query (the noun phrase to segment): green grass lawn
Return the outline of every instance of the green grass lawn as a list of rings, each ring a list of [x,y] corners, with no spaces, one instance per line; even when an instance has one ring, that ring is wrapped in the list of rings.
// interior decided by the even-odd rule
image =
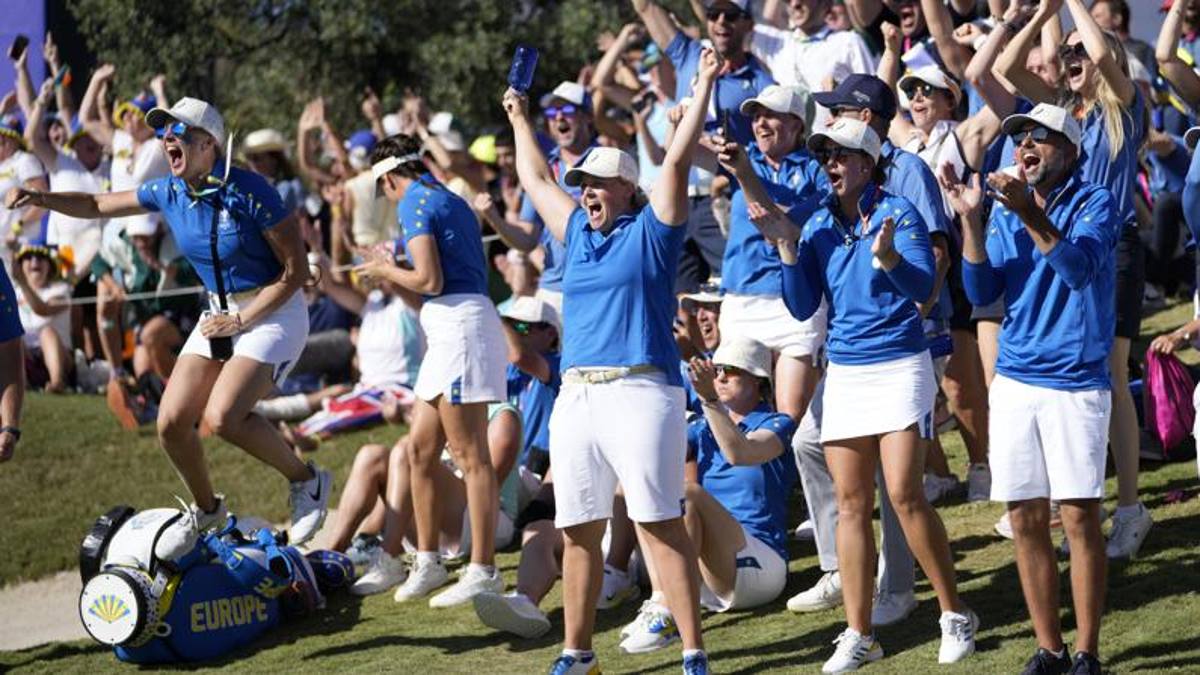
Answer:
[[[172,494],[185,492],[149,432],[125,434],[109,417],[99,397],[29,397],[24,437],[15,460],[0,467],[0,552],[0,585],[76,567],[77,544],[95,517],[119,502],[142,508],[173,505]],[[556,589],[544,603],[556,628],[543,639],[525,641],[493,633],[478,624],[470,607],[436,611],[422,605],[395,605],[389,594],[361,600],[344,596],[332,598],[324,613],[283,627],[248,651],[198,670],[234,669],[257,672],[302,671],[525,673],[543,671],[556,655],[561,634],[560,598]],[[1194,495],[1198,483],[1195,463],[1143,464],[1142,492],[1156,522],[1138,560],[1110,566],[1109,602],[1102,633],[1102,659],[1115,672],[1144,671],[1200,672],[1200,546],[1200,498],[1166,505],[1167,493],[1183,489]],[[1034,647],[1012,558],[1012,543],[993,535],[992,526],[1001,513],[1000,505],[952,503],[939,508],[951,536],[961,593],[982,618],[978,655],[959,667],[937,668],[937,608],[927,581],[918,578],[919,608],[905,623],[877,631],[888,657],[866,673],[968,672],[998,673],[1017,672]],[[789,584],[780,600],[756,611],[706,616],[705,637],[715,672],[816,671],[832,649],[830,643],[843,626],[840,610],[793,616],[784,609],[784,599],[814,583],[819,576],[813,546],[793,544]],[[216,484],[229,495],[231,508],[280,521],[286,518],[286,488],[281,478],[239,451],[218,442],[206,443]],[[110,652],[88,641],[0,653],[0,671],[89,672],[125,669]],[[608,672],[678,672],[678,651],[673,648],[654,654],[630,657],[617,653],[618,630],[637,610],[631,605],[600,613],[595,648]],[[315,456],[343,482],[357,446],[369,441],[392,442],[395,429],[378,429],[340,437]],[[1178,305],[1143,322],[1147,337],[1177,326],[1190,316],[1190,305]],[[942,437],[953,466],[961,473],[965,454],[956,432]],[[506,578],[512,583],[519,554],[512,550],[498,557]],[[1069,604],[1068,581],[1063,564],[1064,605]],[[1064,611],[1065,628],[1073,629],[1072,612]],[[1115,494],[1115,480],[1109,479],[1109,495]]]

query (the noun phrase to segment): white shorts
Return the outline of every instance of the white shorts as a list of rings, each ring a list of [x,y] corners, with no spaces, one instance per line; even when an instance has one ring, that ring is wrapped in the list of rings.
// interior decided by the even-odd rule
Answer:
[[[932,438],[932,414],[937,388],[932,360],[928,350],[886,362],[864,365],[841,365],[830,362],[826,374],[822,405],[821,436],[822,443],[844,439],[878,435],[906,429],[915,423],[922,438]]]
[[[682,517],[684,499],[684,468],[686,456],[685,404],[683,388],[667,385],[665,373],[633,375],[603,384],[563,384],[549,421],[549,447],[556,505],[555,527],[561,528],[610,518],[616,488],[619,482],[624,491],[629,518],[635,522],[656,522]]]
[[[1063,499],[1097,499],[1103,497],[1111,402],[1111,392],[1107,390],[1062,391],[1025,384],[999,374],[994,379],[989,392],[989,463],[992,474],[991,500],[1009,502],[1040,498]]]
[[[498,312],[486,296],[473,294],[453,294],[426,300],[420,312],[420,324],[427,340],[427,349],[414,386],[414,394],[423,401],[431,402],[444,394],[452,404],[463,404],[502,401],[507,397],[506,367],[507,363],[507,350]]]
[[[736,555],[736,576],[732,597],[722,598],[701,582],[700,597],[701,606],[715,612],[722,612],[734,609],[747,609],[763,605],[773,601],[782,593],[787,581],[787,562],[769,545],[751,534],[743,528],[746,544]]]
[[[781,355],[796,358],[811,356],[816,359],[826,339],[828,306],[823,299],[815,315],[802,322],[792,316],[782,298],[726,293],[723,297],[719,322],[722,339],[727,341],[736,335],[759,342]]]
[[[302,291],[298,291],[270,314],[257,321],[244,332],[233,337],[233,356],[246,357],[258,362],[271,365],[273,369],[272,379],[278,387],[295,364],[304,348],[309,329],[308,309]],[[207,311],[189,335],[180,354],[193,354],[211,360],[210,341],[201,334],[200,328]],[[235,312],[253,299],[255,291],[226,296],[229,312]],[[209,294],[211,312],[220,310],[216,296]]]

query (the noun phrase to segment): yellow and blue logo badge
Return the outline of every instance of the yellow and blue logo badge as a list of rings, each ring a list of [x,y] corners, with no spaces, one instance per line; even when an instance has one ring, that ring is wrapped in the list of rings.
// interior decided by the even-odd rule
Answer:
[[[95,598],[88,609],[90,614],[105,622],[110,624],[125,617],[130,614],[131,610],[121,598],[111,594],[104,594]]]

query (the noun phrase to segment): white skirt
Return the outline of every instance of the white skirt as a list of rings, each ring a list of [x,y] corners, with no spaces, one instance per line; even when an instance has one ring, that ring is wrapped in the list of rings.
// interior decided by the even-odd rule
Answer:
[[[885,362],[866,365],[841,365],[830,362],[825,378],[821,435],[822,443],[845,439],[872,436],[903,430],[916,423],[922,436],[928,438],[931,432],[932,414],[937,388],[931,356],[927,350],[917,354]]]
[[[245,331],[233,337],[233,356],[246,357],[261,363],[270,364],[273,368],[272,378],[276,385],[280,384],[297,361],[304,348],[309,329],[308,309],[302,291],[298,291],[270,314],[257,321]],[[181,353],[197,355],[211,360],[210,341],[200,333],[200,325],[209,312],[205,312],[196,326],[189,335]],[[230,312],[238,311],[239,307],[248,305],[257,291],[227,295],[227,302]],[[211,313],[219,310],[218,299],[210,293],[209,300]]]
[[[507,349],[499,316],[495,307],[486,296],[474,294],[452,294],[426,300],[420,312],[420,323],[426,337],[427,347],[414,388],[415,396],[430,403],[444,394],[452,404],[485,403],[505,400],[507,396]]]

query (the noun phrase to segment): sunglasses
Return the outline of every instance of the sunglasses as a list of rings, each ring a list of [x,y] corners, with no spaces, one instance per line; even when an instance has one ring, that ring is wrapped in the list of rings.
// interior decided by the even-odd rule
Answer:
[[[560,114],[566,117],[572,117],[576,115],[578,111],[578,107],[573,104],[565,104],[561,106],[550,106],[543,109],[544,116],[551,119],[556,118]]]
[[[714,367],[715,372],[718,377],[725,377],[746,375],[747,371],[736,367],[720,364],[716,364]]]
[[[1088,55],[1084,43],[1080,42],[1073,45],[1061,45],[1058,49],[1058,58],[1065,63],[1071,63],[1085,59]]]
[[[746,16],[745,12],[735,9],[711,9],[706,12],[706,19],[711,22],[718,22],[723,16],[725,23],[732,23],[740,20]]]
[[[185,144],[190,143],[192,139],[190,133],[191,127],[185,123],[176,121],[172,124],[166,125],[155,130],[156,136],[160,139],[166,138],[170,135],[178,139]]]
[[[860,151],[847,148],[835,145],[828,145],[817,148],[814,152],[814,155],[820,164],[826,164],[832,161],[842,161]]]
[[[508,323],[516,333],[523,336],[527,336],[536,329],[543,329],[549,325],[544,322],[530,322],[509,320]]]
[[[1016,146],[1023,145],[1027,138],[1032,138],[1033,141],[1041,143],[1047,141],[1054,132],[1045,127],[1039,126],[1019,131],[1013,135],[1013,141]]]
[[[933,93],[940,90],[929,83],[921,82],[909,82],[903,87],[903,91],[910,100],[916,100],[918,93],[922,98],[929,99],[933,97]]]

